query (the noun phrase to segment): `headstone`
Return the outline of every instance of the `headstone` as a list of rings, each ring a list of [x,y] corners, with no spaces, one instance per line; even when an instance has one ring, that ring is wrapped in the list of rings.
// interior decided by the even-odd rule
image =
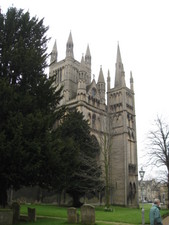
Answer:
[[[0,210],[0,225],[12,225],[13,223],[13,210],[6,210],[2,209],[4,210]]]
[[[77,223],[77,217],[76,208],[72,207],[70,207],[70,209],[69,207],[67,211],[68,217],[68,223]]]
[[[95,224],[95,207],[91,205],[87,204],[84,204],[81,208],[81,223],[84,224],[88,224],[92,225]]]
[[[28,207],[28,221],[30,221],[35,222],[36,220],[36,210],[37,209]]]
[[[13,224],[15,224],[19,222],[20,218],[20,204],[18,202],[14,202],[12,203],[13,215]]]

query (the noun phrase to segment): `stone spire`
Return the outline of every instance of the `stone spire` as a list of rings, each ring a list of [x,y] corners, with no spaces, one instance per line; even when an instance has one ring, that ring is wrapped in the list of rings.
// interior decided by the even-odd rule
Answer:
[[[117,52],[116,65],[115,80],[115,87],[121,87],[126,86],[125,83],[125,75],[122,61],[121,56],[119,45],[118,43]]]
[[[55,40],[53,48],[51,54],[50,64],[54,63],[52,62],[57,62],[58,53],[57,48],[56,40]]]
[[[100,70],[98,79],[98,83],[105,83],[104,76],[103,75],[102,66],[100,66]]]
[[[111,82],[110,75],[110,71],[108,70],[107,83],[107,89],[109,92],[110,88],[110,80]]]
[[[86,78],[87,74],[85,70],[86,64],[85,63],[84,56],[82,53],[82,57],[79,69],[79,80],[82,80],[86,82]]]
[[[134,90],[134,83],[132,73],[132,71],[130,71],[130,88],[133,92]]]
[[[102,104],[103,103],[105,103],[105,82],[102,69],[102,65],[100,68],[100,69],[97,85],[98,91],[100,94]]]
[[[84,66],[85,68],[85,64],[84,55],[82,54],[81,62],[81,66]]]
[[[70,57],[74,58],[73,47],[73,43],[72,36],[71,32],[70,32],[68,40],[66,46],[66,57]]]
[[[89,46],[88,44],[85,56],[85,61],[87,65],[91,66],[91,56]]]

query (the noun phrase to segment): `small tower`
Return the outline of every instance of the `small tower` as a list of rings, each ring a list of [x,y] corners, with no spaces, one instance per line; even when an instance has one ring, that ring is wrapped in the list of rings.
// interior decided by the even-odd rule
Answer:
[[[111,90],[110,89],[110,84],[111,80],[110,77],[110,73],[108,69],[107,83],[107,91]]]
[[[91,67],[91,56],[89,46],[88,44],[85,56],[85,61],[88,66]]]
[[[55,40],[51,54],[50,59],[49,75],[50,77],[54,75],[56,75],[56,73],[55,69],[54,69],[57,63],[57,59],[58,55],[57,49],[56,40]]]
[[[101,103],[103,103],[104,105],[105,101],[105,82],[102,69],[102,65],[100,68],[99,76],[97,84],[97,88],[100,95]]]
[[[134,90],[134,83],[132,73],[132,71],[130,71],[130,88],[133,92]]]
[[[125,81],[125,75],[122,61],[121,56],[119,45],[118,43],[117,52],[116,65],[115,80],[115,87],[117,87],[126,86]]]
[[[57,62],[58,53],[57,49],[56,40],[55,40],[53,48],[51,53],[50,64],[55,63],[53,62]]]
[[[110,73],[108,69],[107,83],[107,104],[109,107],[109,97],[108,93],[110,90],[110,81],[111,83]],[[108,109],[109,111],[109,108]]]
[[[79,71],[79,78],[78,82],[77,95],[77,99],[80,100],[85,100],[86,98],[86,74],[87,74],[85,70],[85,65],[84,56],[82,56],[81,63]]]
[[[68,40],[66,46],[66,57],[70,57],[74,58],[73,47],[73,43],[72,36],[71,32],[70,32]]]
[[[85,57],[85,61],[87,72],[86,84],[89,85],[91,82],[91,56],[89,46],[88,44],[86,51]]]
[[[110,157],[110,182],[113,189],[111,194],[112,204],[115,203],[121,205],[126,205],[137,206],[138,202],[138,184],[137,161],[137,146],[136,133],[135,110],[134,97],[133,86],[133,82],[132,75],[130,75],[130,85],[131,89],[126,87],[125,80],[125,75],[122,61],[120,51],[119,44],[117,50],[117,58],[116,62],[115,81],[114,88],[108,90],[107,94],[108,102],[108,111],[110,120],[109,123],[109,130],[111,137],[111,153],[112,157]]]
[[[79,80],[81,80],[85,82],[86,82],[86,78],[87,74],[85,69],[86,65],[84,59],[84,55],[82,55],[82,57],[79,70]]]

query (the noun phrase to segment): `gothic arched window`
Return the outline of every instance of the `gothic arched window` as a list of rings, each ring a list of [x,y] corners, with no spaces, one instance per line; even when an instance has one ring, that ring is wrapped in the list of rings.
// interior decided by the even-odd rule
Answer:
[[[94,88],[92,88],[92,96],[93,98],[96,94],[96,89]]]

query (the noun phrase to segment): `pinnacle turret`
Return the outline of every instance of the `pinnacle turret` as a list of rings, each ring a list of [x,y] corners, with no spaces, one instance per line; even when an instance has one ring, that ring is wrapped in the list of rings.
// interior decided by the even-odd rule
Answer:
[[[57,62],[58,53],[57,50],[57,46],[56,41],[55,39],[54,45],[52,50],[51,55],[50,63]]]
[[[98,83],[105,83],[105,82],[103,74],[102,67],[101,65],[100,70],[98,79]]]
[[[90,65],[91,67],[91,56],[89,46],[88,44],[85,56],[85,60],[86,64]]]
[[[82,80],[86,82],[86,76],[87,74],[85,70],[86,68],[85,60],[84,59],[84,55],[82,55],[81,64],[80,63],[79,74],[79,80]]]
[[[85,64],[84,55],[82,53],[81,64],[81,65],[85,66]]]
[[[132,71],[130,71],[130,88],[133,92],[134,90],[134,83],[132,73]]]
[[[120,50],[119,43],[117,47],[117,52],[116,63],[121,63],[122,65],[122,62]]]
[[[74,58],[73,47],[73,41],[71,32],[70,32],[68,40],[66,46],[66,57],[70,57]]]
[[[107,83],[107,89],[109,92],[110,88],[110,79],[111,81],[110,76],[110,71],[108,70]]]
[[[102,65],[100,68],[99,76],[97,84],[98,91],[100,94],[102,104],[103,103],[105,103],[105,82],[102,69]]]
[[[118,43],[117,52],[116,65],[115,80],[115,87],[121,87],[125,86],[125,75],[122,61],[121,56],[119,45]]]

